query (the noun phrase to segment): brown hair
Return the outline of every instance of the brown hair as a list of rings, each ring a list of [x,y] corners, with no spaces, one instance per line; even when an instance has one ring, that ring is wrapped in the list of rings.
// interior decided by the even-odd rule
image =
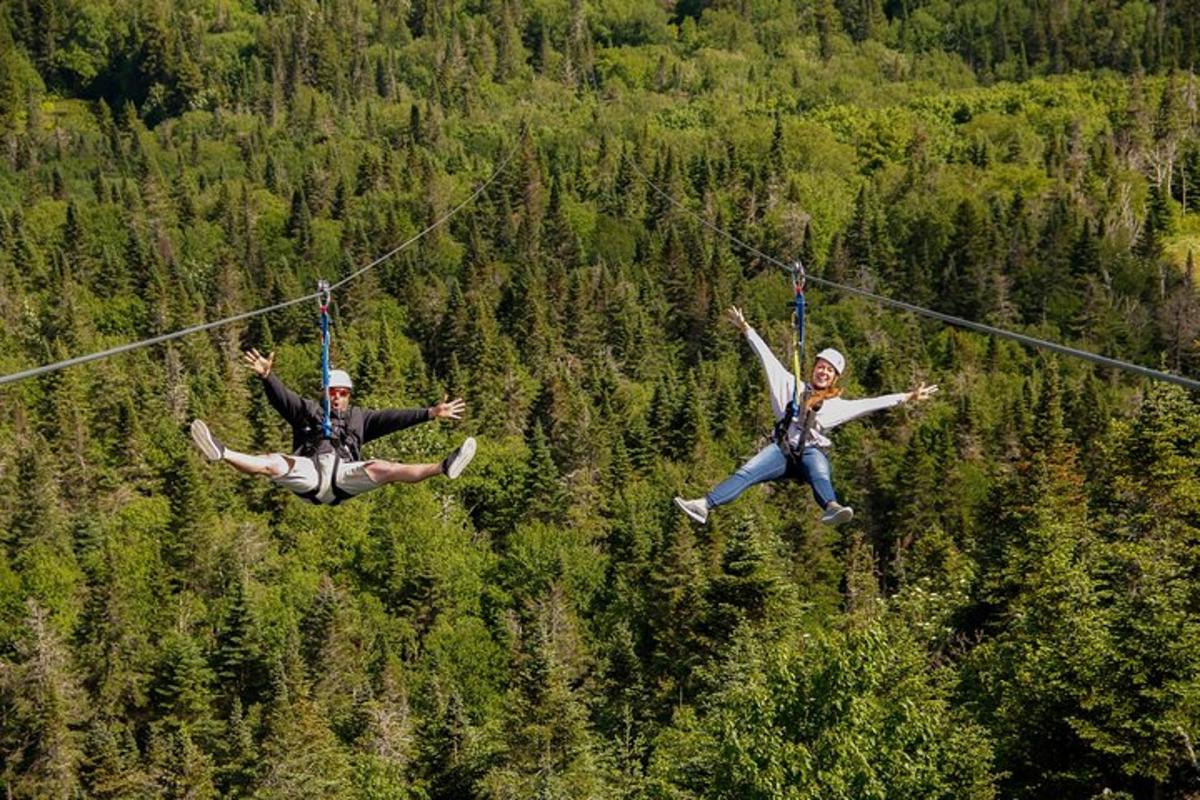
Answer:
[[[824,389],[808,391],[805,401],[805,407],[807,411],[812,411],[820,407],[825,400],[837,397],[841,395],[842,389],[832,384]]]

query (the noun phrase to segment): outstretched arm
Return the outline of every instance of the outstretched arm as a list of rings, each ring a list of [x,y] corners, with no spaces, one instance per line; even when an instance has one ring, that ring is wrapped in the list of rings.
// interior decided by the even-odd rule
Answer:
[[[244,364],[262,379],[264,391],[272,407],[291,425],[301,424],[312,412],[306,405],[313,401],[307,401],[285,385],[272,370],[274,357],[274,351],[265,357],[254,348],[244,352],[243,356]]]
[[[777,420],[784,417],[787,405],[792,398],[795,387],[795,378],[791,373],[779,360],[764,341],[746,321],[740,309],[732,306],[727,312],[731,321],[744,335],[761,362],[767,377],[774,416]]]
[[[823,428],[828,430],[857,418],[907,402],[920,402],[928,399],[939,390],[937,385],[926,386],[922,383],[915,389],[909,392],[898,393],[854,400],[844,400],[840,398],[832,398],[824,402],[818,414],[818,418]]]
[[[402,409],[364,410],[364,443],[380,437],[432,419],[440,418],[458,420],[465,409],[465,402],[460,398],[450,401],[444,396],[441,402],[428,408]]]

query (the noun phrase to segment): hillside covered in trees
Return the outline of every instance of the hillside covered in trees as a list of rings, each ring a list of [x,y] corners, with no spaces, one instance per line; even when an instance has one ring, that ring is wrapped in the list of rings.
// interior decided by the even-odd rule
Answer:
[[[297,390],[318,392],[320,343],[314,303],[0,388],[0,781],[7,798],[670,798],[1191,798],[1200,788],[1200,404],[1196,395],[810,288],[808,346],[846,352],[849,397],[942,384],[936,401],[877,415],[836,432],[835,483],[859,514],[848,528],[824,528],[804,486],[757,488],[698,528],[670,503],[705,490],[762,445],[772,425],[760,367],[721,312],[735,302],[780,355],[790,342],[787,277],[655,194],[637,171],[752,246],[837,282],[1195,378],[1200,370],[1200,115],[1200,2],[859,0],[0,0],[0,375],[298,297],[350,273],[447,213],[502,165],[498,179],[449,222],[335,294],[333,361],[356,378],[355,402],[370,407],[428,405],[447,392],[469,402],[463,423],[420,426],[369,446],[368,455],[405,460],[437,459],[469,432],[481,451],[462,479],[386,488],[331,510],[201,460],[186,437],[187,423],[199,416],[241,451],[287,450],[287,431],[237,357],[244,346],[277,353],[276,371]]]

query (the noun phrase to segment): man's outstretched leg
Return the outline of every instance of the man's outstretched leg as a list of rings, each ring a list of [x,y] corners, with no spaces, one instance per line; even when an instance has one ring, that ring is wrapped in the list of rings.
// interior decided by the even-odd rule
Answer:
[[[225,447],[211,432],[206,424],[198,419],[191,424],[191,436],[194,442],[209,461],[223,461],[244,474],[263,475],[278,478],[288,473],[291,466],[287,458],[277,453],[258,455],[243,454]]]
[[[473,458],[476,448],[476,440],[469,436],[461,445],[440,463],[415,464],[405,464],[380,460],[373,460],[366,463],[365,468],[367,473],[374,482],[381,485],[394,482],[415,483],[437,475],[443,475],[452,479],[457,478]]]

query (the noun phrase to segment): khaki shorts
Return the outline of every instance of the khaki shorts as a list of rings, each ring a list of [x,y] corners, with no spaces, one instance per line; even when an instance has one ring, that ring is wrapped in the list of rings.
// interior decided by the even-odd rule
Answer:
[[[313,503],[334,505],[344,500],[371,490],[380,486],[369,475],[366,469],[367,461],[343,462],[337,454],[330,452],[313,457],[283,456],[292,463],[292,467],[285,475],[271,479],[278,485]]]

